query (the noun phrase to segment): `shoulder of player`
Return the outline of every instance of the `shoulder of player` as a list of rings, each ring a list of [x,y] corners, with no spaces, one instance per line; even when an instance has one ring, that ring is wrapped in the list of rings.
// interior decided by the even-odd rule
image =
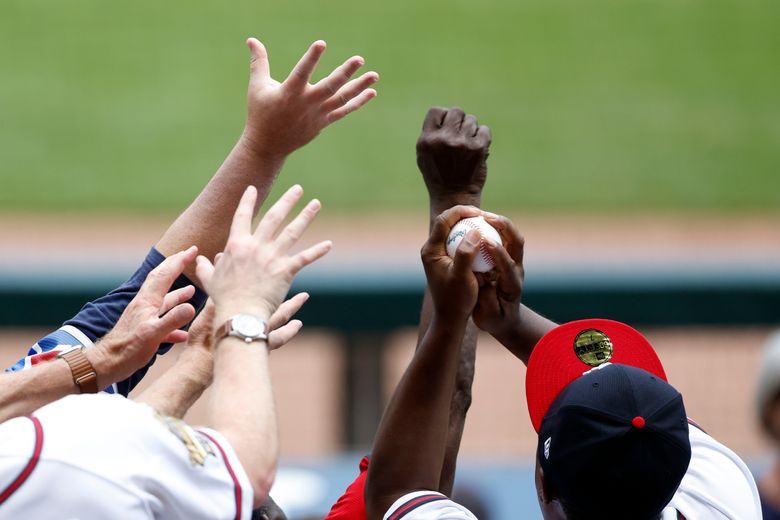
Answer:
[[[476,520],[473,514],[464,507],[451,500],[446,496],[438,492],[422,490],[409,493],[396,500],[384,516],[384,520],[433,520],[437,518],[445,518],[453,520]]]
[[[698,424],[690,422],[689,435],[691,446],[691,459],[688,470],[682,481],[675,497],[697,497],[696,502],[705,509],[717,505],[738,511],[745,511],[753,507],[756,511],[760,511],[760,505],[756,483],[747,465],[736,453],[707,433]]]

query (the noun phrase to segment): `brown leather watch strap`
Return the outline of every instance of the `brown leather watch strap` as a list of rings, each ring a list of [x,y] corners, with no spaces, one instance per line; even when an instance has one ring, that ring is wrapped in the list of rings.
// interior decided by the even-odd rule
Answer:
[[[82,351],[82,348],[77,348],[59,356],[67,362],[71,370],[74,382],[79,389],[79,393],[98,393],[97,376],[93,366]]]

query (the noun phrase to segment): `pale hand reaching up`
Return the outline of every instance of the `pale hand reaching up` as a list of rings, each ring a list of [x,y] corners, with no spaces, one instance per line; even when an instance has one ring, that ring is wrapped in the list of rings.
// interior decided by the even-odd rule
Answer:
[[[264,318],[270,318],[280,307],[296,274],[304,267],[324,256],[331,248],[331,241],[321,242],[293,255],[288,254],[320,210],[320,202],[315,199],[309,202],[293,220],[279,232],[282,223],[303,194],[302,188],[297,185],[291,188],[269,209],[253,233],[251,227],[257,191],[252,185],[247,188],[236,210],[231,229],[224,253],[215,267],[206,257],[199,256],[197,260],[197,275],[207,292],[216,304],[217,314],[216,324],[222,323],[219,318],[239,313],[253,313]]]
[[[268,54],[263,44],[255,38],[248,38],[247,43],[251,53],[250,77],[248,91],[248,112],[244,138],[252,144],[254,149],[282,158],[311,141],[324,128],[358,109],[377,95],[376,91],[369,87],[380,79],[376,72],[367,72],[355,79],[350,78],[365,64],[361,56],[353,56],[331,72],[328,76],[314,84],[308,83],[326,47],[325,42],[320,40],[313,43],[284,81],[280,83],[271,77]]]

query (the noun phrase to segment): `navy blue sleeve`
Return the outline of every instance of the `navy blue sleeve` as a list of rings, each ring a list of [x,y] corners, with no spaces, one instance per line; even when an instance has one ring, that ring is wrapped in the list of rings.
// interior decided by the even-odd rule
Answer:
[[[103,337],[112,329],[131,300],[135,297],[150,271],[159,265],[166,258],[156,248],[152,248],[137,271],[125,282],[107,294],[86,304],[74,317],[67,321],[62,325],[74,327],[82,332],[93,342]],[[128,379],[117,384],[118,392],[126,396],[141,380],[155,360],[155,355],[147,365],[136,372]],[[205,303],[207,296],[203,291],[196,287],[195,295],[189,302],[199,312]],[[193,284],[186,276],[181,275],[176,279],[171,290]],[[158,354],[165,354],[173,345],[169,343],[159,345]]]

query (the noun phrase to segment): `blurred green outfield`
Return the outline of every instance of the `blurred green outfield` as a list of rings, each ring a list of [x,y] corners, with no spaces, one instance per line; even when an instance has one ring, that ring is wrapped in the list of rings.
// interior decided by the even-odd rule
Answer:
[[[4,0],[0,6],[0,211],[180,210],[197,192],[232,146],[242,128],[248,54],[243,41],[252,34],[268,45],[274,77],[281,79],[312,40],[323,37],[329,44],[320,75],[353,53],[361,53],[382,76],[377,100],[328,131],[287,163],[280,187],[298,181],[333,210],[420,207],[426,202],[414,162],[414,144],[425,110],[432,105],[457,105],[475,114],[495,132],[485,204],[495,210],[599,211],[672,210],[776,211],[780,206],[780,8],[778,0],[567,0],[414,0],[246,1],[218,2],[188,1]]]

